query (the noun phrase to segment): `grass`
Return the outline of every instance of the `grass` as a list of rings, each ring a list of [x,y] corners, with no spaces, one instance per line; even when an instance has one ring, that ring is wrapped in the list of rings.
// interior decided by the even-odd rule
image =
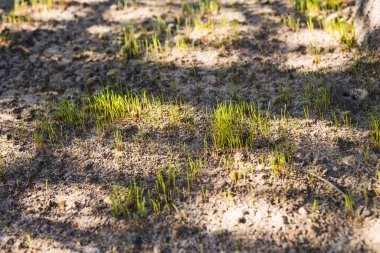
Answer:
[[[135,30],[132,24],[127,31],[127,29],[123,29],[124,37],[124,46],[122,49],[122,56],[126,59],[134,59],[139,57],[143,52],[143,46],[141,42],[142,41],[137,40],[135,33]]]
[[[319,58],[320,54],[320,49],[319,47],[315,47],[314,50],[314,56],[313,63],[315,64],[319,64],[320,62],[320,56]]]
[[[323,29],[333,36],[337,38],[341,43],[349,48],[356,46],[355,29],[353,24],[346,21],[340,17],[335,18],[331,22],[327,23],[325,21],[327,16],[334,12],[338,11],[348,2],[345,0],[328,0],[324,1],[320,0],[293,0],[292,5],[298,13],[300,13],[306,16],[306,19],[301,22],[305,22],[309,30],[314,30],[315,27],[314,22],[318,23],[319,28]],[[292,16],[288,16],[283,19],[284,25],[288,27],[293,30],[298,30],[300,26],[300,20]]]
[[[292,0],[292,4],[297,11],[301,13],[316,16],[324,12],[340,10],[343,5],[347,3],[347,0]]]
[[[227,102],[225,101],[221,103],[218,103],[211,116],[211,135],[213,139],[213,144],[215,148],[222,148],[239,149],[252,147],[256,138],[260,136],[265,138],[269,136],[270,132],[270,122],[271,122],[269,110],[263,111],[253,102],[246,102],[236,103],[231,101]]]
[[[186,168],[186,174],[187,188],[189,192],[190,192],[193,187],[194,184],[199,176],[201,176],[202,172],[202,166],[203,168],[202,160],[198,159],[195,159],[190,156],[188,156],[188,165]]]
[[[22,0],[14,0],[14,3],[13,8],[9,13],[5,13],[2,15],[2,19],[3,23],[13,23],[18,24],[26,22],[31,22],[30,13],[29,15],[28,11],[29,5],[33,9],[37,10],[37,12],[40,12],[44,10],[50,10],[55,6],[57,1],[55,0],[32,0],[28,1]]]
[[[113,191],[110,195],[110,207],[111,213],[115,216],[136,220],[137,219],[143,218],[152,213],[159,216],[162,212],[169,212],[174,210],[180,219],[186,219],[186,214],[184,210],[180,210],[174,201],[177,198],[183,193],[178,186],[177,179],[179,172],[177,168],[171,165],[170,165],[162,170],[158,170],[156,179],[153,185],[153,191],[151,187],[144,188],[138,185],[135,179],[130,182],[129,186],[125,187],[115,187]],[[200,175],[200,165],[198,160],[193,160],[189,158],[190,165],[189,166],[190,178],[192,184],[195,180],[196,176]]]
[[[312,31],[314,30],[314,22],[313,17],[311,17],[309,16],[306,22],[307,24],[308,29]]]
[[[3,156],[0,154],[0,178],[1,180],[5,172],[5,164]]]
[[[66,98],[59,100],[59,101],[55,109],[55,115],[57,119],[68,126],[80,127],[84,128],[85,126],[85,115],[83,109],[80,108],[80,105],[71,100],[66,97]]]
[[[188,107],[184,102],[170,101],[164,102],[158,98],[153,96],[148,96],[146,92],[142,92],[140,96],[130,92],[124,93],[116,92],[106,87],[102,92],[77,101],[65,97],[50,105],[53,107],[53,114],[50,118],[42,115],[38,115],[35,121],[36,128],[32,135],[37,148],[42,149],[46,146],[47,142],[52,143],[58,139],[64,137],[64,132],[70,130],[87,130],[95,126],[98,135],[102,136],[110,129],[115,129],[114,126],[120,123],[147,124],[152,127],[164,128],[167,126],[186,125],[189,131],[194,131],[194,124]],[[120,151],[122,148],[122,132],[116,128],[114,132],[115,144],[115,148]],[[21,132],[16,136],[21,137]]]
[[[346,21],[338,17],[338,18],[333,19],[330,23],[324,25],[324,28],[326,31],[334,36],[338,37],[340,42],[344,45],[349,46],[347,47],[352,47],[356,45],[355,28],[353,24]]]
[[[122,134],[120,130],[118,129],[116,129],[114,133],[115,144],[115,148],[120,151],[121,149],[122,151],[123,145],[122,138]]]
[[[33,139],[35,144],[36,144],[37,149],[44,149],[46,146],[48,140],[51,144],[52,143],[57,139],[58,135],[56,130],[56,126],[54,121],[42,115],[38,115],[37,118],[34,123],[36,128],[32,134]]]
[[[27,234],[25,242],[25,244],[30,251],[34,250],[33,249],[33,244],[32,239],[30,235],[31,234]]]
[[[269,165],[271,169],[272,174],[277,177],[283,177],[289,174],[292,167],[293,160],[292,156],[293,148],[288,139],[286,137],[283,142],[276,146],[274,151],[269,155],[268,159]]]
[[[295,18],[292,16],[289,15],[285,17],[284,16],[283,21],[284,25],[288,27],[292,30],[294,31],[298,31],[300,28],[300,20],[299,18]]]
[[[59,138],[59,128],[90,133],[95,127],[99,134],[104,134],[103,142],[109,143],[117,152],[127,148],[131,138],[135,141],[131,146],[138,149],[144,160],[148,155],[155,174],[146,180],[131,179],[128,186],[114,188],[110,195],[110,212],[115,216],[134,220],[154,215],[158,216],[173,212],[180,221],[186,220],[185,206],[180,205],[187,199],[191,200],[200,190],[204,202],[213,197],[214,188],[205,186],[203,178],[218,165],[224,169],[221,180],[227,180],[229,185],[223,186],[221,191],[226,190],[226,197],[231,203],[240,199],[231,197],[240,194],[239,189],[247,190],[253,203],[256,193],[252,186],[254,178],[249,173],[250,167],[252,175],[257,164],[259,176],[263,170],[269,169],[273,177],[262,177],[270,186],[280,178],[288,177],[296,165],[294,150],[290,140],[296,134],[309,137],[308,133],[319,134],[314,127],[306,129],[295,129],[288,108],[298,114],[293,116],[307,119],[307,126],[312,126],[310,119],[317,115],[323,119],[327,116],[335,123],[336,129],[327,129],[335,132],[340,131],[339,127],[352,126],[351,114],[332,107],[332,87],[319,76],[308,75],[314,80],[305,80],[302,96],[302,108],[294,108],[293,99],[297,99],[299,94],[289,87],[290,81],[281,82],[276,91],[279,103],[270,108],[257,102],[239,100],[235,101],[227,100],[216,103],[209,115],[203,116],[203,109],[194,109],[201,114],[200,121],[191,123],[195,133],[194,137],[187,128],[165,128],[161,126],[183,126],[192,120],[194,112],[186,116],[186,104],[177,101],[167,100],[143,93],[124,92],[123,87],[113,90],[106,87],[102,92],[77,100],[65,97],[54,104],[54,117],[38,117],[33,137],[38,147],[45,147]],[[166,43],[172,36],[164,19],[157,14],[153,30],[145,33],[132,25],[129,29],[124,30],[124,54],[127,59],[137,59],[147,54],[161,54],[174,43]],[[191,31],[199,28],[214,30],[217,22],[209,16],[218,15],[220,7],[216,1],[202,1],[197,4],[183,6],[183,17],[178,18],[181,29],[186,24]],[[380,120],[373,118],[370,130],[370,141],[366,147],[365,154],[368,164],[372,165],[370,147],[377,153],[380,149]],[[245,84],[240,71],[236,70],[231,74],[221,75],[220,80],[237,89]],[[181,83],[172,77],[167,78],[166,71],[158,74],[161,83],[170,80],[170,95],[180,91]],[[169,150],[160,161],[169,158],[166,166],[158,165],[155,153],[157,152],[156,141],[161,145],[167,145]],[[348,191],[343,199],[346,213],[352,213],[354,206],[354,193]],[[300,29],[300,19],[286,17],[285,24],[295,30]],[[124,125],[137,125],[139,133],[130,138],[129,134],[120,127]],[[179,48],[188,48],[188,44],[193,43],[186,37],[180,37],[175,44]],[[313,213],[319,213],[326,205],[319,206],[318,200],[314,199],[312,206]],[[313,8],[322,8],[319,2],[308,1],[307,9],[311,12]],[[194,64],[193,77],[202,77],[202,69]],[[314,48],[315,64],[319,63],[320,48]],[[316,19],[310,16],[308,26],[312,31]],[[174,129],[175,135],[166,138],[170,129]],[[119,162],[122,163],[128,152],[123,152]],[[148,141],[151,147],[147,156],[145,152]],[[308,140],[302,147],[309,147],[313,142]],[[235,158],[241,154],[244,158],[244,163]],[[256,155],[259,151],[262,155],[261,161]],[[0,176],[2,171],[2,161],[0,156]],[[186,137],[193,137],[183,141],[183,131]],[[341,29],[337,26],[331,29],[335,31]],[[165,48],[160,44],[165,38]],[[329,8],[334,8],[332,3],[328,3]],[[280,119],[275,119],[281,111]],[[276,201],[280,198],[274,193]],[[156,136],[150,136],[151,130]],[[266,142],[262,146],[262,138]],[[299,6],[300,10],[307,8]],[[352,129],[342,129],[347,132]],[[47,192],[47,180],[45,187]]]
[[[372,118],[372,123],[370,131],[370,138],[372,145],[374,151],[376,152],[380,152],[380,119]]]
[[[199,8],[201,15],[209,14],[213,15],[217,15],[219,12],[221,7],[221,3],[219,1],[213,0],[199,0]]]
[[[354,210],[354,192],[349,190],[345,193],[344,197],[344,201],[345,211],[346,215],[351,214],[353,214]]]
[[[146,93],[143,93],[141,98],[134,94],[130,93],[124,94],[126,95],[116,93],[108,88],[105,88],[102,93],[97,94],[90,98],[88,98],[88,110],[90,115],[99,121],[103,121],[107,123],[115,123],[119,121],[123,121],[131,120],[135,121],[141,117],[143,113],[149,113],[153,106],[151,103],[153,100],[153,104],[156,99],[152,98],[152,101],[148,99]]]
[[[137,185],[136,181],[132,181],[128,187],[114,188],[113,192],[110,197],[111,204],[110,207],[112,213],[116,216],[121,216],[131,218],[135,215],[142,217],[146,216],[146,209],[145,205],[146,201],[144,195],[144,189],[143,189]]]

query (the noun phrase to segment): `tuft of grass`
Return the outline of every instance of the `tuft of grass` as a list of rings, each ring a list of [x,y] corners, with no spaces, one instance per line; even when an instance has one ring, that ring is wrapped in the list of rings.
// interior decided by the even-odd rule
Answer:
[[[222,148],[239,149],[252,147],[257,136],[268,137],[270,133],[270,120],[269,109],[264,112],[257,107],[255,103],[246,103],[248,102],[237,103],[225,101],[221,103],[218,103],[211,117],[211,129],[214,147],[217,148]]]
[[[68,99],[69,98],[64,98],[59,101],[55,109],[55,114],[56,118],[60,120],[65,124],[71,126],[84,128],[85,126],[85,115],[83,109],[79,108],[81,107],[73,101]]]
[[[56,127],[54,122],[46,117],[42,115],[38,115],[36,120],[35,121],[36,128],[32,135],[34,141],[38,149],[44,149],[46,144],[45,140],[47,140],[51,143],[53,143],[57,138]]]
[[[283,21],[284,25],[288,27],[292,30],[295,31],[299,30],[300,26],[300,19],[298,18],[293,18],[295,17],[288,15],[290,16],[283,17]]]
[[[313,51],[314,52],[314,56],[313,63],[318,65],[320,62],[320,56],[319,58],[320,53],[320,49],[319,47],[315,47]]]
[[[209,14],[213,15],[217,15],[219,12],[221,7],[221,3],[219,1],[215,0],[199,0],[199,8],[201,15]]]
[[[349,190],[345,193],[344,198],[345,211],[346,215],[348,214],[352,214],[354,211],[354,192],[350,190]]]
[[[2,178],[5,172],[5,164],[3,156],[0,154],[0,179]]]
[[[144,193],[144,189],[138,186],[135,180],[131,181],[130,185],[127,187],[118,188],[114,188],[113,192],[110,196],[111,203],[110,207],[112,214],[119,217],[121,216],[131,218],[135,215],[142,217],[146,216],[145,198]]]
[[[370,138],[372,145],[374,151],[379,152],[380,152],[380,119],[378,119],[372,118],[372,123],[371,127]]]
[[[115,146],[116,149],[118,150],[122,150],[123,145],[122,140],[122,132],[118,129],[117,128],[114,132]]]
[[[276,176],[277,177],[282,177],[288,175],[292,166],[293,161],[292,154],[292,147],[289,143],[287,139],[283,142],[283,143],[276,147],[274,151],[269,155],[268,159],[272,174]]]
[[[314,29],[314,22],[313,17],[309,16],[306,22],[307,26],[310,31],[313,31]]]
[[[143,52],[143,46],[141,42],[142,41],[137,40],[136,36],[135,35],[135,31],[133,25],[131,25],[128,30],[126,29],[123,30],[124,36],[124,46],[122,49],[122,56],[126,59],[132,59],[139,58],[140,56]]]
[[[30,234],[27,234],[26,238],[25,243],[29,250],[32,250],[33,248],[32,238],[31,238]]]
[[[315,199],[313,201],[312,209],[313,213],[316,213],[318,209],[318,201],[319,200]]]
[[[202,173],[202,170],[203,164],[201,159],[195,159],[190,156],[188,156],[188,165],[186,168],[186,179],[189,193],[193,187],[194,183],[197,179]]]
[[[356,45],[355,28],[353,24],[346,21],[338,17],[338,18],[334,19],[329,23],[328,24],[324,24],[324,28],[326,31],[334,36],[338,36],[341,43],[349,47],[349,48],[354,46]]]
[[[88,103],[90,115],[94,117],[99,120],[109,123],[113,123],[121,120],[134,119],[134,120],[138,118],[142,115],[142,111],[146,108],[147,104],[143,104],[143,100],[147,102],[146,94],[143,94],[143,99],[141,99],[136,95],[129,93],[125,95],[115,93],[108,88],[105,88],[103,92],[92,97],[88,99]]]

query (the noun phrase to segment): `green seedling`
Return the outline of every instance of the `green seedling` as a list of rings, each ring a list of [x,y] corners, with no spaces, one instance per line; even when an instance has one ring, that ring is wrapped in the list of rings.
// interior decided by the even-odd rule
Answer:
[[[354,192],[349,190],[345,193],[344,198],[345,211],[346,215],[348,214],[352,214],[354,211]]]
[[[314,50],[314,56],[313,63],[318,65],[320,63],[320,59],[319,57],[320,53],[320,49],[319,47],[315,47]]]
[[[380,119],[378,119],[372,118],[372,123],[370,135],[370,139],[372,144],[373,150],[376,152],[380,152]]]
[[[348,128],[352,126],[352,117],[350,113],[351,112],[341,111],[340,114],[341,121],[342,121],[344,126]]]
[[[27,236],[25,242],[25,243],[29,250],[32,250],[33,246],[32,239],[30,235],[31,234],[27,234]]]
[[[314,30],[314,22],[313,17],[309,16],[306,22],[307,24],[308,29],[312,31]]]
[[[118,129],[116,129],[114,133],[115,145],[116,149],[120,151],[120,149],[121,151],[123,146],[122,139],[122,134],[120,130]]]
[[[124,28],[123,34],[124,32],[124,45],[122,53],[122,54],[126,60],[131,59],[139,58],[140,56],[143,52],[143,46],[141,42],[142,41],[137,40],[136,36],[135,35],[135,30],[132,24],[129,28],[129,30],[125,29]]]
[[[111,205],[110,208],[113,215],[117,216],[121,216],[129,218],[132,218],[136,216],[141,217],[145,217],[147,213],[145,203],[144,189],[138,186],[135,180],[130,183],[129,187],[114,188],[113,192],[110,196]]]
[[[370,157],[370,146],[368,143],[366,146],[365,144],[363,151],[363,155],[365,159],[365,161],[369,161]]]
[[[312,209],[313,213],[316,213],[318,209],[318,201],[319,200],[315,199],[314,198],[313,203]]]
[[[220,1],[212,0],[199,0],[199,8],[201,15],[209,14],[213,15],[217,15],[219,13],[221,6],[222,5],[218,2]]]
[[[283,18],[283,22],[285,26],[289,27],[291,30],[295,31],[299,30],[300,26],[300,20],[298,17],[297,19],[292,16],[287,16]]]
[[[217,108],[215,108],[211,117],[211,129],[213,140],[214,148],[221,148],[240,149],[252,146],[257,136],[267,138],[270,133],[270,120],[269,109],[264,112],[257,107],[255,103],[251,102],[251,103],[244,102],[240,103],[229,102],[218,103]]]
[[[1,180],[5,172],[5,164],[3,156],[0,154],[0,178]]]
[[[85,124],[85,121],[84,110],[80,108],[77,104],[67,98],[66,98],[59,101],[58,104],[55,109],[55,115],[57,119],[62,121],[65,124],[69,126],[80,127],[84,128]]]
[[[45,146],[43,131],[40,129],[39,129],[34,132],[33,132],[32,136],[35,144],[36,144],[37,149],[43,149]]]
[[[292,167],[293,160],[292,156],[293,148],[291,144],[289,142],[287,138],[286,138],[284,142],[277,146],[276,145],[275,151],[274,151],[270,154],[268,158],[269,162],[269,165],[273,174],[277,177],[281,177],[285,176],[289,174]]]
[[[303,106],[303,110],[306,121],[306,125],[309,126],[309,122],[310,116],[309,108],[306,104],[306,106]]]
[[[188,156],[188,165],[186,168],[186,179],[188,187],[188,191],[190,192],[194,184],[194,183],[197,179],[202,173],[202,169],[203,165],[202,164],[202,160],[198,159],[194,159],[190,156]]]
[[[342,19],[338,17],[330,22],[331,23],[325,24],[323,26],[326,31],[334,36],[338,36],[341,43],[349,47],[349,48],[354,46],[356,45],[356,41],[355,28],[353,24],[343,20]]]

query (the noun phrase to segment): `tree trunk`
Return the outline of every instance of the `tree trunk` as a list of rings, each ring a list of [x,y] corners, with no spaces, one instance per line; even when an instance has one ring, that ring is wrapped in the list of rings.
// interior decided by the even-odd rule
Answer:
[[[355,23],[357,42],[364,48],[368,47],[370,49],[380,50],[380,0],[357,0]]]

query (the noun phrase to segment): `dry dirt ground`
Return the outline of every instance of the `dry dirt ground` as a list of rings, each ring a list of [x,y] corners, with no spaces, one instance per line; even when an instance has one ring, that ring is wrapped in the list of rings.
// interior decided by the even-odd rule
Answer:
[[[320,252],[380,252],[379,151],[374,146],[372,122],[379,118],[380,82],[379,51],[344,47],[337,38],[321,29],[308,29],[304,16],[296,13],[290,2],[283,0],[223,0],[220,9],[211,14],[215,27],[186,24],[186,18],[178,19],[184,0],[139,0],[124,7],[113,0],[64,0],[49,8],[45,6],[22,9],[26,20],[11,23],[4,19],[0,28],[0,252]],[[101,131],[91,119],[87,117],[83,127],[75,127],[54,116],[58,101],[64,99],[78,103],[100,92],[106,86],[141,95],[143,91],[160,99],[165,106],[180,102],[179,108],[154,123],[141,120],[119,121]],[[270,130],[267,138],[257,138],[249,148],[215,148],[210,125],[213,109],[224,100],[252,101],[271,112]],[[161,212],[155,210],[146,198],[146,213],[137,213],[136,203],[129,205],[131,216],[111,212],[111,197],[116,187],[129,187],[132,181],[153,194],[159,173],[169,168],[176,170],[176,185],[172,185],[174,197],[169,205],[161,204]],[[124,33],[133,23],[136,39],[150,31],[171,28],[171,35],[163,34],[159,39],[164,49],[141,53],[138,57],[129,57],[123,41]],[[271,154],[284,145],[291,147],[285,173],[277,175],[270,161]],[[186,171],[191,167],[189,157],[200,162],[201,172],[196,173],[190,190]],[[281,21],[286,14],[300,16],[300,27],[292,30]],[[5,15],[11,11],[13,1],[0,1],[0,14]],[[353,1],[344,1],[342,12],[350,17],[355,7]],[[40,138],[42,118],[48,118],[53,138],[43,131]],[[199,9],[198,1],[194,1],[193,8]],[[115,133],[116,129],[121,136],[118,142]],[[306,107],[308,95],[313,96]],[[164,36],[170,38],[166,46]],[[318,111],[318,101],[323,104]]]

